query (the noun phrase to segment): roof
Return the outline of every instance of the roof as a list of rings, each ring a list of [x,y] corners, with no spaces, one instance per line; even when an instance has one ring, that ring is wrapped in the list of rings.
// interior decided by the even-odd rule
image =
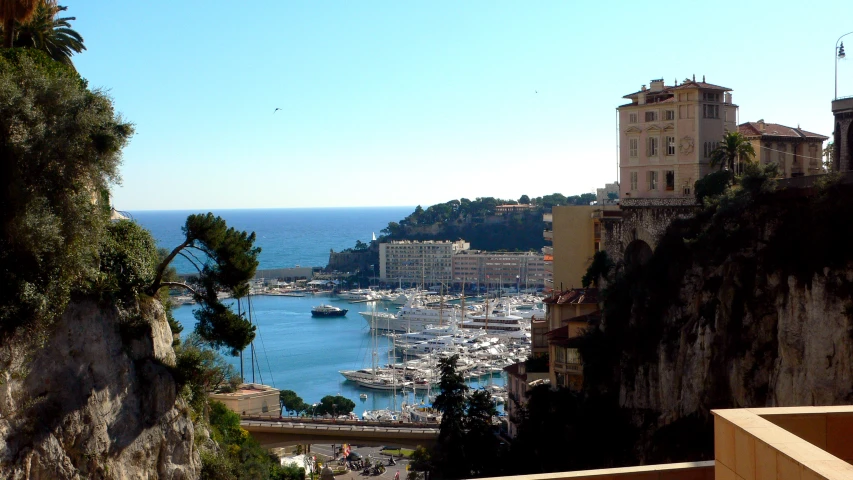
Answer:
[[[773,123],[767,123],[760,121],[758,122],[747,122],[738,126],[738,132],[747,137],[787,137],[801,139],[808,139],[826,141],[829,137],[800,129],[799,127],[795,128]],[[761,125],[765,126],[762,131]]]
[[[579,347],[581,340],[581,336],[569,337],[569,330],[568,325],[549,331],[546,335],[549,344],[554,345],[576,348]]]
[[[526,380],[527,374],[519,374],[519,365],[524,362],[519,362],[508,366],[503,369],[509,375],[515,377],[521,378],[522,380]]]
[[[587,314],[574,317],[567,319],[562,320],[562,323],[573,322],[581,322],[589,324],[599,324],[602,317],[602,314],[600,310]]]
[[[543,300],[544,303],[561,305],[566,304],[598,304],[598,288],[582,288],[580,289],[570,289],[560,292],[555,291],[548,297]]]
[[[677,86],[665,85],[662,90],[654,92],[650,89],[642,90],[625,95],[623,98],[633,98],[641,93],[657,95],[668,94],[672,94],[674,90],[691,89],[696,89],[722,91],[730,91],[733,89],[705,82],[700,82],[687,79]]]

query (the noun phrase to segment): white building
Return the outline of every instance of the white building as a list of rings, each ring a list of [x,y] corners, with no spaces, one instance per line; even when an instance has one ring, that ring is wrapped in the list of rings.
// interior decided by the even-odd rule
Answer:
[[[545,261],[543,253],[525,252],[493,252],[473,250],[468,250],[455,255],[452,260],[452,275],[454,284],[478,285],[482,286],[495,285],[518,287],[519,289],[544,287],[547,279],[551,279],[551,272],[546,271]]]
[[[455,253],[470,249],[470,244],[462,240],[454,242],[446,241],[412,241],[405,240],[379,244],[380,280],[387,283],[393,283],[400,282],[410,284],[419,284],[423,283],[428,286],[450,283],[452,279],[452,258]]]

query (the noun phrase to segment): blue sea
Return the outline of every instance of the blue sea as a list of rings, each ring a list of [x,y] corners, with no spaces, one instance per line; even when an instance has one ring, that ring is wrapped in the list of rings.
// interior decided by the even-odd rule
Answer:
[[[251,297],[252,317],[259,329],[254,345],[256,353],[254,362],[249,348],[245,353],[243,365],[246,380],[266,383],[281,389],[293,390],[309,404],[318,402],[323,396],[340,394],[354,401],[359,415],[365,410],[399,407],[402,401],[419,402],[424,398],[408,395],[365,389],[345,380],[337,371],[347,369],[370,368],[372,361],[374,342],[366,322],[357,312],[372,309],[394,308],[390,305],[352,304],[334,297],[309,295],[304,297],[257,296]],[[367,242],[391,221],[399,221],[413,211],[413,207],[376,208],[227,210],[213,211],[235,228],[257,232],[256,244],[262,248],[259,268],[266,269],[299,266],[326,266],[330,248],[337,251],[354,246],[356,240]],[[146,211],[131,213],[134,219],[152,232],[160,247],[171,249],[182,241],[181,227],[190,211]],[[310,314],[311,307],[325,303],[349,309],[348,315],[340,318],[313,318]],[[193,306],[181,306],[173,312],[188,334],[194,327]],[[386,337],[380,336],[374,340],[379,364],[388,363],[390,343]],[[189,272],[189,264],[178,264],[178,272]],[[239,372],[239,359],[230,357]],[[361,392],[369,395],[365,401],[359,398]],[[496,377],[492,382],[503,383]]]

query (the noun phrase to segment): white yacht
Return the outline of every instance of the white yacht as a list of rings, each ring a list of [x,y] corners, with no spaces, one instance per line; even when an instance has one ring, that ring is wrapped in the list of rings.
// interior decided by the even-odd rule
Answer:
[[[530,338],[530,319],[525,319],[519,315],[515,315],[503,312],[492,313],[488,313],[466,316],[467,320],[462,323],[461,327],[466,330],[481,330],[487,334],[505,337],[513,339],[524,340]]]
[[[456,310],[452,308],[432,308],[426,306],[412,297],[396,314],[388,311],[367,311],[359,312],[365,319],[372,330],[391,332],[420,332],[431,326],[441,326],[454,322],[456,317]]]

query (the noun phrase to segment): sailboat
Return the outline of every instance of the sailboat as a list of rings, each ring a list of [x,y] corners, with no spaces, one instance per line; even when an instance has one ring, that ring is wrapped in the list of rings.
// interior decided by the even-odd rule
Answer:
[[[386,374],[377,373],[378,354],[377,353],[377,329],[371,329],[372,343],[372,375],[355,379],[356,383],[360,386],[366,388],[380,390],[394,390],[401,389],[407,386],[411,387],[412,383],[408,381],[397,379],[393,369],[390,375]]]

